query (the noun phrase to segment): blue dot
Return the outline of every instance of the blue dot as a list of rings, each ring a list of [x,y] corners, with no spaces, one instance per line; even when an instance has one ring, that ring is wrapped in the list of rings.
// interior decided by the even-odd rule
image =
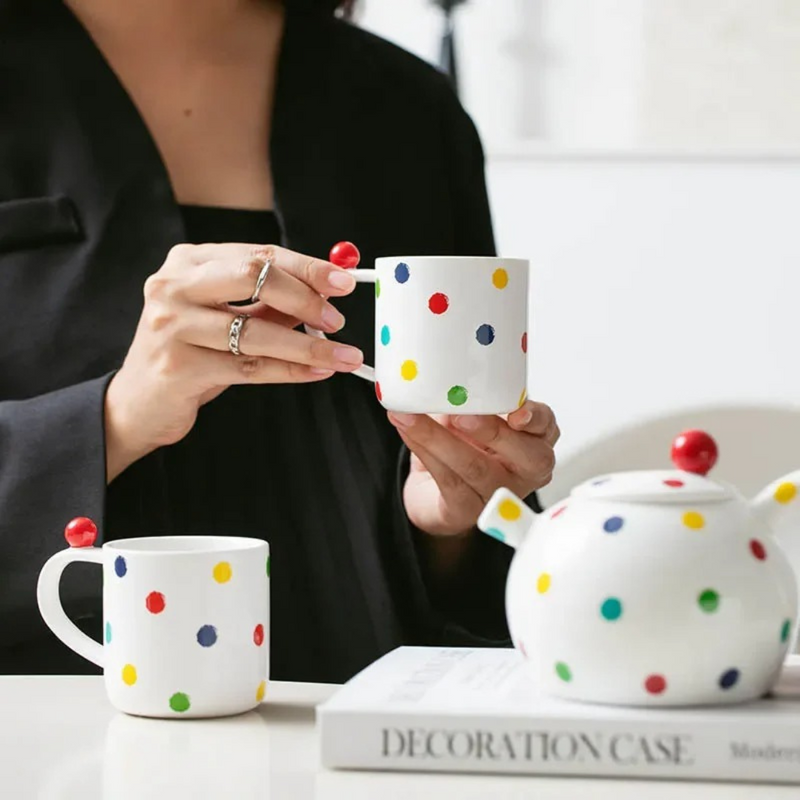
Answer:
[[[608,533],[616,533],[622,528],[623,524],[623,519],[620,517],[611,517],[605,521],[603,526],[604,530]]]
[[[609,482],[611,480],[608,478],[602,478],[591,482],[592,487],[593,486],[599,486]]]
[[[385,346],[389,344],[391,336],[390,334],[390,330],[388,326],[384,325],[381,329],[380,337],[381,343]]]
[[[118,577],[122,577],[126,574],[127,570],[127,565],[125,560],[123,556],[118,556],[115,560],[114,564],[114,568],[115,572]]]
[[[719,684],[722,689],[730,689],[738,682],[740,675],[739,670],[734,668],[727,671],[720,677]]]
[[[197,631],[197,640],[200,645],[204,647],[209,647],[215,644],[217,640],[217,632],[215,627],[211,625],[204,625]]]
[[[501,542],[505,542],[505,535],[499,530],[495,528],[489,528],[484,532],[488,535],[496,539]]]
[[[408,281],[410,274],[409,266],[405,263],[401,262],[396,266],[395,271],[395,278],[397,282],[402,284]]]
[[[107,621],[105,625],[105,639],[106,643],[110,643],[112,639],[112,628],[110,622]]]
[[[479,343],[484,346],[492,344],[495,338],[495,330],[490,324],[481,324],[476,331],[476,338]]]

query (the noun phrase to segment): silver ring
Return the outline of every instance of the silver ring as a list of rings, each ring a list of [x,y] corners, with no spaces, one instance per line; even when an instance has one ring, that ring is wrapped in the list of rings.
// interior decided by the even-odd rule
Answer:
[[[246,314],[242,314],[237,316],[233,319],[229,328],[229,333],[228,346],[230,351],[237,356],[242,355],[239,346],[240,337],[245,323],[251,316]]]
[[[266,280],[272,264],[272,258],[267,257],[258,277],[250,303],[255,303],[260,299],[259,296]]]

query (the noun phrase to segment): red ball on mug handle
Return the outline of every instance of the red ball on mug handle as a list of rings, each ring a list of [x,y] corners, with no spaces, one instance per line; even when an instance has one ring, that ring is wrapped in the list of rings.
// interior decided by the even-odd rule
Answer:
[[[70,521],[65,528],[65,538],[70,547],[79,548],[89,547],[93,546],[96,540],[98,532],[97,526],[91,519],[84,517],[79,517]]]
[[[359,250],[353,243],[347,241],[343,241],[334,245],[331,249],[329,255],[329,261],[340,268],[351,269],[359,265],[361,256]]]

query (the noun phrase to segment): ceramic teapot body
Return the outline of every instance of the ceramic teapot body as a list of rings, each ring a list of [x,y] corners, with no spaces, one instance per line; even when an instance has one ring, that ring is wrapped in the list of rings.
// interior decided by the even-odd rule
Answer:
[[[772,535],[760,505],[750,505],[736,490],[685,470],[622,473],[598,478],[576,488],[567,499],[537,517],[509,490],[498,490],[480,517],[480,529],[518,548],[507,577],[506,603],[509,628],[516,647],[525,655],[541,689],[553,695],[584,701],[629,705],[694,705],[744,701],[764,695],[774,685],[792,641],[798,601],[795,574],[789,560]]]

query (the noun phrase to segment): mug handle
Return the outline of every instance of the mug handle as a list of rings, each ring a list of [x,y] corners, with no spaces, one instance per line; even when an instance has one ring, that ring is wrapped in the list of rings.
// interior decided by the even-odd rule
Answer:
[[[37,601],[42,618],[55,635],[68,647],[89,661],[102,668],[104,665],[103,646],[80,630],[67,616],[61,603],[59,587],[62,573],[69,564],[75,562],[86,562],[103,565],[103,554],[101,548],[87,547],[74,547],[57,552],[43,566],[39,575],[37,587]]]
[[[376,283],[377,278],[375,269],[355,269],[351,271],[357,283]],[[374,367],[365,364],[351,373],[366,380],[374,383],[376,379]],[[306,333],[317,338],[327,339],[326,335],[322,332],[307,325],[304,325]]]

